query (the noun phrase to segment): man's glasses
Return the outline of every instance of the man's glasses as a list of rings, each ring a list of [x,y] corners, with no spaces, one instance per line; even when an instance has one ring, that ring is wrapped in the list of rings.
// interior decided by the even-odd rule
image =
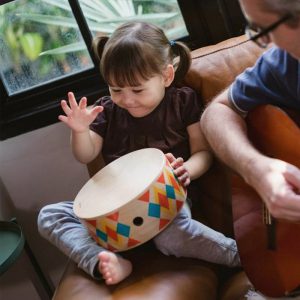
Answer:
[[[286,14],[281,18],[277,21],[267,27],[262,29],[258,27],[255,28],[250,25],[247,25],[245,29],[245,33],[249,39],[250,40],[256,43],[259,47],[264,48],[266,48],[270,42],[270,40],[269,33],[277,28],[277,27],[293,17],[291,14]]]

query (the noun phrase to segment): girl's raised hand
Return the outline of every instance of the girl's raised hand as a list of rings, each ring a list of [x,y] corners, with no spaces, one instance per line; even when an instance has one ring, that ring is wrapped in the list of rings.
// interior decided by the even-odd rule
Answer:
[[[74,131],[78,133],[82,133],[89,130],[89,126],[95,119],[99,113],[103,111],[103,106],[96,106],[90,109],[87,109],[87,98],[85,97],[81,98],[78,105],[74,95],[71,91],[68,94],[68,104],[66,100],[61,100],[61,106],[63,110],[66,115],[59,115],[59,119],[70,127]]]
[[[189,174],[184,164],[184,160],[180,157],[176,158],[171,153],[167,153],[166,156],[171,165],[174,170],[174,174],[176,175],[178,179],[184,187],[188,186],[190,183],[191,182]]]

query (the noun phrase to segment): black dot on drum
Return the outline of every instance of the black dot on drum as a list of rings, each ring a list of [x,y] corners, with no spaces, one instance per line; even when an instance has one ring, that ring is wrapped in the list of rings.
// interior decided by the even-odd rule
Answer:
[[[144,221],[142,217],[135,217],[133,220],[133,224],[137,226],[141,226],[142,225]]]

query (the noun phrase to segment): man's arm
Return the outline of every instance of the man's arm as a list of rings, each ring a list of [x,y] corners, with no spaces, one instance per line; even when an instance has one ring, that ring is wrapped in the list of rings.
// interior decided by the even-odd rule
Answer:
[[[227,89],[216,97],[210,105],[208,105],[201,118],[201,127],[210,145],[218,157],[225,163],[240,174],[242,175],[247,173],[248,166],[253,160],[261,156],[258,151],[254,148],[248,139],[246,125],[243,117],[237,111],[229,101],[228,96],[228,89]],[[247,177],[243,179],[247,181]]]
[[[263,155],[256,150],[247,137],[247,131],[245,122],[243,118],[233,107],[228,98],[228,90],[225,90],[209,105],[203,114],[201,120],[201,127],[210,145],[218,157],[230,167],[241,175],[247,183],[253,187],[260,195],[265,202],[272,215],[279,218],[284,218],[289,220],[300,221],[300,170],[294,166],[279,160],[270,158]]]

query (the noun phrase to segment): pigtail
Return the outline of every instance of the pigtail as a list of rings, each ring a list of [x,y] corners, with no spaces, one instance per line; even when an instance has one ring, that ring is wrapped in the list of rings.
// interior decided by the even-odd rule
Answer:
[[[109,38],[108,36],[99,36],[95,38],[94,39],[92,43],[92,47],[93,51],[95,54],[96,58],[100,61],[103,53],[104,47]]]
[[[183,79],[190,67],[191,63],[191,52],[189,48],[183,43],[179,41],[171,41],[170,43],[172,51],[173,51],[175,59],[175,63],[174,66],[176,71],[175,72],[175,77],[174,82],[177,83],[183,80]]]

